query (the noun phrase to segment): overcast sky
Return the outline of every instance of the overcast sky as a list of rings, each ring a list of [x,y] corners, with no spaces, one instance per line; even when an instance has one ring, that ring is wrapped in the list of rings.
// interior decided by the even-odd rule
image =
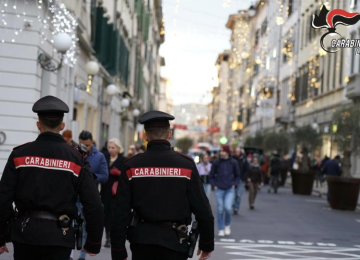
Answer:
[[[231,31],[225,27],[227,21],[230,14],[235,14],[239,10],[248,8],[253,1],[245,0],[163,0],[163,8],[165,24],[165,41],[160,50],[160,54],[165,58],[166,66],[162,68],[162,76],[170,80],[172,85],[171,90],[173,99],[175,105],[187,103],[202,103],[207,104],[211,99],[210,91],[215,84],[213,80],[217,74],[215,66],[215,62],[218,54],[224,50],[230,48],[230,40]]]

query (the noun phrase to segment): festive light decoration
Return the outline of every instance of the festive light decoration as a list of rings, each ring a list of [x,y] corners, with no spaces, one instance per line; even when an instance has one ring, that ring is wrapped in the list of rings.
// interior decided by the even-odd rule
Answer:
[[[9,4],[7,0],[1,0],[0,6],[0,10],[1,16],[0,25],[2,25],[2,31],[0,28],[0,43],[10,42],[13,43],[17,41],[16,39],[23,31],[23,27],[26,20],[26,13],[28,2],[27,0],[23,0],[22,11],[20,11],[18,4],[18,0],[15,0],[13,4]],[[15,19],[7,20],[7,14],[12,12],[12,16],[15,12]]]
[[[49,9],[53,16],[52,20],[51,22],[54,28],[53,35],[60,33],[66,33],[71,36],[72,43],[70,49],[66,53],[64,58],[64,62],[70,66],[72,66],[77,62],[75,57],[76,53],[77,41],[79,40],[76,35],[76,29],[78,25],[76,19],[66,8],[64,4],[56,2],[56,3],[52,5]],[[46,19],[43,20],[46,21]]]
[[[54,36],[60,33],[66,33],[71,37],[72,43],[69,51],[67,51],[63,61],[70,66],[73,66],[76,62],[75,53],[76,55],[76,44],[78,40],[76,33],[77,22],[75,17],[67,10],[64,4],[54,0],[48,0],[45,4],[43,0],[33,0],[37,6],[37,20],[40,25],[39,27],[40,39],[41,39],[40,43],[43,44],[51,38],[50,42],[53,43],[54,41],[50,35]],[[29,9],[29,0],[23,0],[22,7],[18,7],[19,0],[16,0],[10,5],[7,0],[1,0],[0,7],[1,19],[1,23],[4,28],[5,32],[0,31],[0,42],[3,43],[8,42],[15,43],[16,39],[23,31],[24,24],[28,23],[26,11]],[[13,19],[11,25],[7,20],[7,12],[15,13],[15,19]],[[51,28],[55,29],[50,33]]]
[[[281,25],[284,23],[284,16],[283,12],[284,8],[283,1],[281,0],[277,0],[277,3],[279,7],[279,12],[277,17],[276,18],[276,24],[280,26]]]

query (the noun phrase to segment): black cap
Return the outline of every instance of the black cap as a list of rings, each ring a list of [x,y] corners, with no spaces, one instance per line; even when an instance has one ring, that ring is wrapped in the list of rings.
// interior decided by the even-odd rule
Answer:
[[[173,120],[176,118],[175,117],[171,115],[164,112],[158,111],[149,111],[140,116],[138,122],[145,125],[145,128],[154,127],[163,127],[170,126],[169,121],[169,120]]]
[[[32,108],[33,112],[37,113],[39,117],[58,118],[63,117],[64,113],[68,113],[69,112],[69,108],[66,103],[63,102],[63,101],[56,97],[48,95],[40,99],[36,102],[35,103]]]

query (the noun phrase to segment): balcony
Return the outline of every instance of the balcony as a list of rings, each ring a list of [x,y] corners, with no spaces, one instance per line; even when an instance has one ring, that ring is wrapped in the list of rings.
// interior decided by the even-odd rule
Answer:
[[[349,82],[347,83],[346,92],[346,97],[350,99],[356,99],[360,98],[360,73],[356,74],[354,74],[349,77]]]

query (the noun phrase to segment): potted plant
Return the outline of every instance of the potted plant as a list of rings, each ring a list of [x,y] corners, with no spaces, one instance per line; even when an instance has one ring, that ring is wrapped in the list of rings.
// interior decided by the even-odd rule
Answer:
[[[333,134],[334,140],[337,144],[338,148],[343,151],[342,170],[342,176],[327,176],[326,178],[328,183],[329,193],[329,200],[330,206],[334,209],[351,210],[355,210],[357,205],[360,185],[360,179],[351,177],[351,158],[352,152],[356,153],[359,151],[360,143],[360,110],[359,105],[353,104],[336,111],[333,115]]]
[[[294,130],[293,136],[295,144],[301,149],[302,156],[298,169],[291,169],[292,183],[292,189],[294,194],[307,195],[311,195],[313,187],[314,180],[316,173],[315,171],[311,170],[311,164],[309,156],[309,153],[314,151],[318,147],[322,144],[322,137],[320,133],[310,125],[306,125],[308,126],[299,127]]]
[[[287,133],[283,131],[279,131],[281,132],[273,132],[267,133],[264,137],[264,149],[268,151],[277,151],[279,155],[287,154],[289,150],[289,145],[290,141],[289,137]]]

